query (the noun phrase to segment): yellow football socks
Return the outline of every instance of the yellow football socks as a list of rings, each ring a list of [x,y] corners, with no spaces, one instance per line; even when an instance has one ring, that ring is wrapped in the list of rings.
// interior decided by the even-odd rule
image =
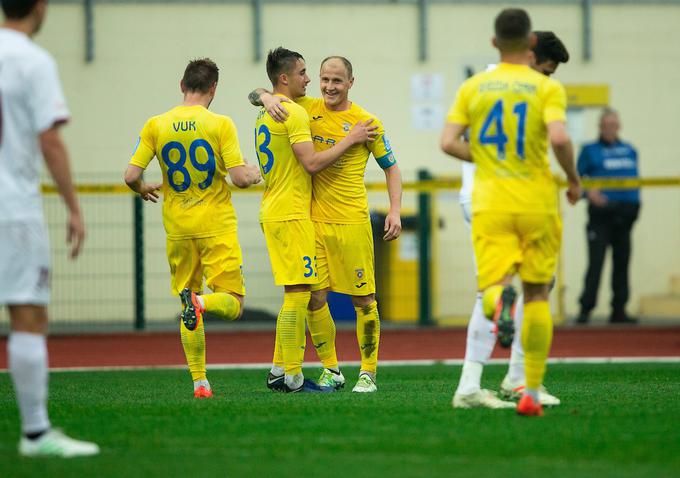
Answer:
[[[192,331],[188,330],[182,321],[180,321],[181,336],[181,340],[189,369],[193,381],[202,380],[206,380],[205,336],[203,318],[198,321],[196,328]]]
[[[482,300],[483,313],[488,319],[492,320],[499,300],[502,294],[504,287],[503,285],[494,285],[489,287],[483,291]]]
[[[204,302],[206,311],[223,319],[232,321],[238,319],[240,312],[240,303],[236,297],[228,293],[222,292],[216,292],[214,293],[206,294],[201,296]]]
[[[377,368],[378,353],[380,336],[380,322],[376,300],[370,304],[364,307],[355,307],[357,318],[357,337],[361,355],[361,371],[368,372],[375,375]]]
[[[527,389],[537,390],[543,382],[546,369],[546,363],[551,344],[553,331],[552,326],[552,320],[549,305],[547,301],[538,301],[534,302],[527,302],[524,306],[524,315],[521,333],[522,345],[525,352],[525,365],[526,385]]]
[[[338,362],[335,344],[336,334],[336,328],[327,303],[321,308],[314,311],[309,310],[308,313],[307,323],[313,344],[320,360],[325,368],[338,370]]]
[[[306,339],[305,330],[308,304],[312,293],[308,292],[285,292],[283,305],[278,316],[277,323],[277,334],[281,347],[284,365],[284,370],[286,375],[294,375],[302,373],[302,363],[304,359],[304,355]]]
[[[282,350],[281,341],[279,337],[279,329],[280,329],[278,320],[277,319],[274,350],[274,354],[272,362],[273,366],[274,366],[283,370],[284,366],[283,352]]]

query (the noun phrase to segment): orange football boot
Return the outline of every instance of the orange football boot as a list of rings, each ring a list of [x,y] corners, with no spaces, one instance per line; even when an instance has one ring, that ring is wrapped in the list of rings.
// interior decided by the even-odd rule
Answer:
[[[194,390],[194,397],[197,398],[212,398],[213,394],[212,390],[207,389],[205,386],[201,386]]]
[[[535,402],[531,396],[525,393],[520,400],[516,408],[517,414],[525,416],[543,416],[543,411],[542,406],[539,402]]]
[[[184,288],[180,293],[180,297],[182,304],[182,310],[180,317],[188,331],[194,331],[202,317],[204,310],[201,306],[197,298],[197,294],[188,288]]]

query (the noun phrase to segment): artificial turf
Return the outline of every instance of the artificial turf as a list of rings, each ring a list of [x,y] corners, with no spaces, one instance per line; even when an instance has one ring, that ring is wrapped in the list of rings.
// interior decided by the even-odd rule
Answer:
[[[412,476],[435,477],[530,476],[663,477],[680,476],[680,364],[550,365],[548,384],[550,391],[562,398],[563,405],[546,411],[544,418],[520,418],[511,410],[453,410],[449,402],[461,367],[438,365],[381,368],[378,393],[361,395],[350,392],[357,369],[345,368],[349,388],[334,394],[275,394],[265,389],[265,370],[217,370],[208,372],[216,396],[210,400],[194,400],[187,371],[171,370],[52,373],[50,388],[50,411],[52,422],[73,436],[97,441],[103,450],[99,457],[71,459],[28,459],[17,457],[16,448],[19,436],[18,414],[8,374],[0,374],[0,477],[158,477],[313,476],[376,477]],[[496,389],[506,368],[492,365],[485,369],[484,386]],[[318,371],[307,369],[307,376],[314,376]]]

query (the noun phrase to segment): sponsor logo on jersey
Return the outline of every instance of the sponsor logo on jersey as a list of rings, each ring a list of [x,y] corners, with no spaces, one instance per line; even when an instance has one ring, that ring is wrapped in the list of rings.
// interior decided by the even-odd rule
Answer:
[[[317,116],[312,116],[312,120],[315,121],[317,121],[323,118],[322,114]]]
[[[312,140],[322,144],[326,144],[331,146],[335,145],[336,141],[334,139],[330,138],[325,138],[319,135],[314,135]]]
[[[345,132],[349,132],[351,127],[351,124],[347,122],[344,122],[343,125],[343,131]]]

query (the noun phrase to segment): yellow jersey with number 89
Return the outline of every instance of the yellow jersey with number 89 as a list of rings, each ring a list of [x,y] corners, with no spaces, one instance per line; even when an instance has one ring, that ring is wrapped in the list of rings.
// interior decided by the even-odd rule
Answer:
[[[302,107],[294,103],[284,103],[289,114],[284,123],[275,122],[263,107],[258,114],[255,126],[255,147],[265,187],[260,210],[260,222],[284,221],[310,218],[310,209],[312,192],[311,177],[296,158],[292,148],[293,143],[312,142],[308,115]]]
[[[496,69],[478,74],[465,81],[458,91],[456,99],[447,116],[447,122],[469,126],[471,155],[476,167],[472,197],[472,213],[483,211],[530,213],[557,213],[557,189],[550,169],[547,151],[547,124],[556,121],[566,121],[566,94],[563,86],[557,81],[539,73],[524,65],[500,63]]]
[[[234,123],[229,117],[212,113],[201,105],[191,106],[178,106],[163,114],[150,118],[143,128],[129,164],[145,169],[154,157],[158,158],[163,175],[163,219],[168,239],[205,238],[236,230],[236,215],[230,199],[231,195],[226,179],[227,170],[244,164]]]

